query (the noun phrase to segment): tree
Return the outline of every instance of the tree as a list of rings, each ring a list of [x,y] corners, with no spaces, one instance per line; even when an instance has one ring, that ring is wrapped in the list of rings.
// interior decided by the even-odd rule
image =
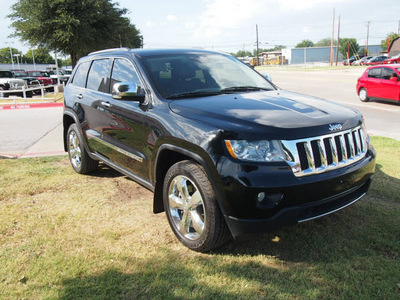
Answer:
[[[317,42],[314,46],[323,47],[331,46],[332,39],[330,38],[325,38]],[[337,40],[334,40],[333,43],[335,47],[337,44]]]
[[[49,50],[44,48],[30,49],[24,56],[24,60],[28,63],[33,63],[33,57],[35,61],[35,63],[42,64],[55,64],[55,59],[49,54]]]
[[[299,48],[312,47],[314,46],[314,44],[311,40],[305,39],[307,40],[302,40],[301,42],[297,44],[295,48]]]
[[[252,56],[252,53],[250,51],[246,51],[240,50],[235,54],[233,55],[236,57],[245,57]]]
[[[12,63],[10,49],[9,47],[5,48],[0,49],[0,63],[9,64],[11,64]],[[11,48],[12,55],[13,54],[19,54],[21,53],[18,49],[14,48]],[[13,56],[13,61],[17,61],[16,60]]]
[[[141,37],[139,32],[136,28],[125,15],[128,11],[124,8],[119,8],[117,3],[113,3],[109,0],[54,0],[50,1],[46,0],[20,0],[11,6],[12,13],[8,16],[12,21],[11,27],[14,29],[14,36],[19,37],[22,41],[26,41],[32,46],[36,46],[71,55],[73,67],[80,57],[85,55],[89,52],[107,48],[113,48],[122,46],[129,47],[140,47],[141,43]]]
[[[381,42],[381,46],[383,51],[387,51],[388,49],[388,38],[389,40],[389,46],[390,44],[395,38],[400,36],[399,34],[392,32],[387,35],[386,39],[382,40]]]
[[[349,49],[350,49],[350,51],[349,56],[358,55],[359,49],[360,48],[355,38],[341,38],[340,41],[339,46],[339,50],[343,59],[347,58]],[[349,46],[350,44],[350,48]]]

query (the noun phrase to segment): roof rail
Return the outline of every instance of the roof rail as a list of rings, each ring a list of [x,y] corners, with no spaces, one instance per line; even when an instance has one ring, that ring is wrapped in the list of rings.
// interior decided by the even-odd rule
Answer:
[[[92,55],[104,53],[115,51],[126,51],[126,52],[131,50],[132,49],[125,47],[121,47],[123,48],[114,48],[101,50],[92,52],[87,55]]]

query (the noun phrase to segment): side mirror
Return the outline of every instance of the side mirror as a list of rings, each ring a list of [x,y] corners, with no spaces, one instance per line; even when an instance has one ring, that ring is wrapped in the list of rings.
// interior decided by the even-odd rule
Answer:
[[[397,76],[393,76],[389,79],[393,82],[398,82],[398,80]]]
[[[112,97],[115,99],[119,100],[136,101],[143,102],[145,99],[145,94],[143,90],[142,90],[140,86],[137,86],[137,84],[133,82],[120,82],[114,84],[112,90]]]

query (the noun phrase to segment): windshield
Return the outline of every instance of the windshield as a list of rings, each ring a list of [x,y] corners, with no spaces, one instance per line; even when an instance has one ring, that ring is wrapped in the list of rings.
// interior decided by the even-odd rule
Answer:
[[[49,76],[46,72],[38,71],[29,71],[27,72],[29,76],[38,77],[49,77]]]
[[[23,71],[12,71],[15,77],[26,77],[26,73]]]
[[[150,74],[157,89],[164,98],[194,97],[199,96],[226,93],[247,92],[263,90],[274,90],[275,88],[264,78],[259,74],[235,58],[227,55],[207,53],[206,54],[188,53],[183,54],[156,56],[145,58],[145,64]]]
[[[9,71],[0,71],[0,78],[12,78],[13,76],[11,72]]]

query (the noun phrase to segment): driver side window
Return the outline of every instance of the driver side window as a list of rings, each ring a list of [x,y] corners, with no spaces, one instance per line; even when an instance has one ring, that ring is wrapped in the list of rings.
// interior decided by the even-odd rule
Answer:
[[[115,59],[111,77],[111,88],[115,83],[124,82],[134,82],[138,85],[136,86],[141,86],[141,84],[138,76],[133,66],[128,60],[124,59]]]

